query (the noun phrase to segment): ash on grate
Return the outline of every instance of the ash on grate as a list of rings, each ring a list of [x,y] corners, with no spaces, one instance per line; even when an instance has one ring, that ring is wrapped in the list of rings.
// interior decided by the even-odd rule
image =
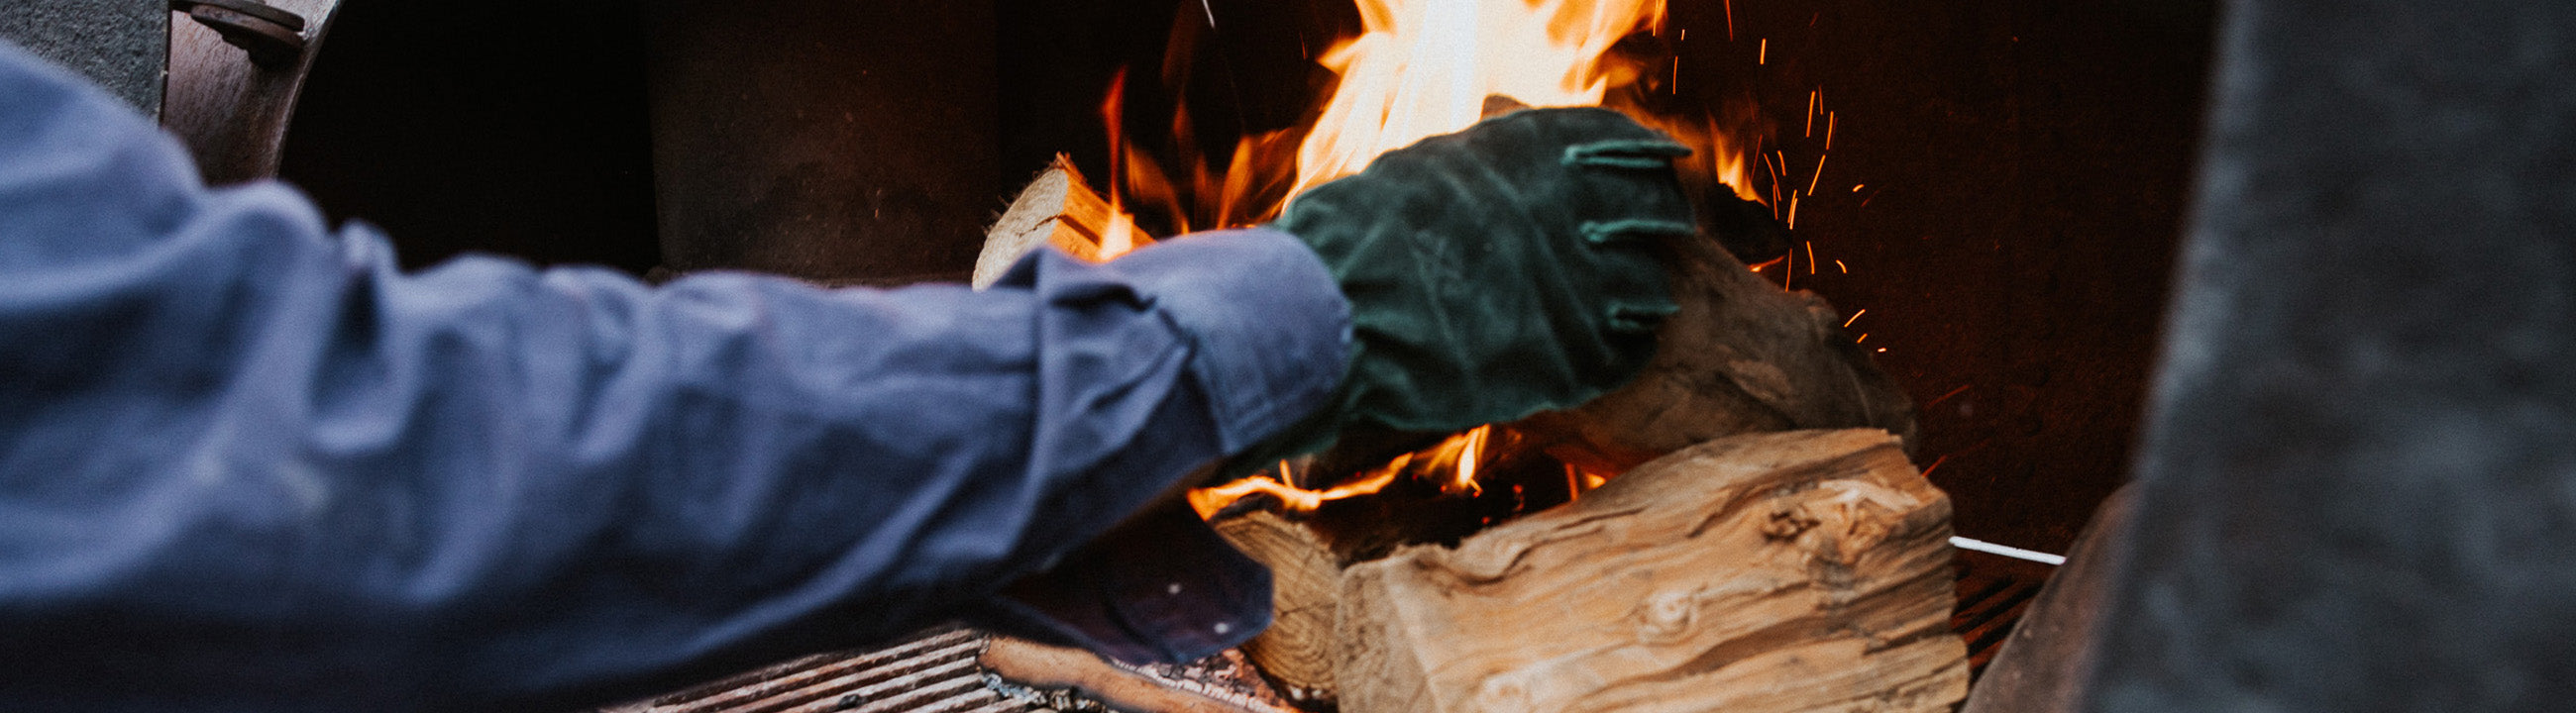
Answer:
[[[1177,665],[1132,666],[1115,663],[1085,651],[996,636],[979,660],[1003,684],[1021,694],[1013,699],[1051,707],[1096,700],[1110,710],[1183,713],[1299,713],[1271,690],[1241,653],[1231,650],[1196,661]]]

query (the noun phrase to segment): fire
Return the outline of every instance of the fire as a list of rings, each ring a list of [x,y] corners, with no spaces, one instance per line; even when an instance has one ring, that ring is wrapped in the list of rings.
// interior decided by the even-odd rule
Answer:
[[[1462,130],[1484,116],[1488,96],[1506,97],[1526,107],[1599,106],[1618,85],[1636,80],[1635,71],[1620,72],[1608,58],[1609,50],[1624,37],[1663,26],[1666,0],[1354,0],[1364,31],[1329,48],[1315,61],[1340,76],[1333,93],[1306,125],[1240,138],[1229,157],[1199,156],[1186,97],[1176,97],[1166,156],[1158,157],[1124,137],[1120,122],[1126,75],[1119,73],[1102,108],[1111,149],[1109,197],[1118,217],[1109,230],[1134,243],[1148,242],[1125,210],[1132,206],[1150,205],[1167,218],[1176,232],[1254,224],[1270,219],[1298,192],[1362,169],[1377,156],[1427,137]],[[1713,174],[1751,199],[1745,151],[1726,145],[1714,123],[1706,131],[1638,117],[1707,150]],[[1193,35],[1176,32],[1170,52],[1186,55]],[[1103,249],[1104,259],[1124,250]]]
[[[1321,183],[1358,172],[1377,156],[1431,136],[1463,130],[1485,116],[1487,96],[1501,96],[1531,107],[1600,106],[1613,81],[1603,55],[1629,34],[1660,27],[1666,12],[1665,0],[1356,0],[1364,33],[1337,44],[1316,60],[1340,76],[1338,86],[1295,150],[1293,181],[1275,204],[1248,211],[1243,204],[1262,173],[1279,168],[1249,163],[1276,154],[1281,135],[1245,138],[1219,186],[1199,170],[1198,188],[1216,196],[1216,221],[1244,221],[1273,214],[1289,197]],[[1407,472],[1439,482],[1443,493],[1478,494],[1477,470],[1493,436],[1490,424],[1456,435],[1431,448],[1405,455],[1330,490],[1314,491],[1291,487],[1290,465],[1282,462],[1275,477],[1259,476],[1189,493],[1191,502],[1203,517],[1246,494],[1268,493],[1293,511],[1310,511],[1330,500],[1376,493]],[[1725,150],[1713,123],[1697,143],[1722,149],[1707,152],[1713,174],[1743,195],[1752,195],[1743,151]],[[1167,195],[1173,187],[1159,175],[1134,176],[1112,179],[1114,206],[1118,186],[1136,186]],[[1123,155],[1131,150],[1116,137],[1116,88],[1104,111],[1112,123],[1112,147]],[[1187,133],[1185,110],[1175,121],[1175,133]]]
[[[1610,83],[1601,66],[1603,54],[1622,37],[1660,22],[1666,9],[1663,0],[1357,0],[1365,33],[1331,49],[1317,61],[1340,75],[1340,84],[1298,152],[1298,171],[1292,194],[1338,177],[1355,173],[1377,156],[1430,136],[1462,130],[1481,118],[1487,96],[1505,96],[1534,107],[1598,106]]]
[[[1441,490],[1454,494],[1474,494],[1482,490],[1475,480],[1476,468],[1486,457],[1493,426],[1485,425],[1453,436],[1430,448],[1397,456],[1385,464],[1326,490],[1307,490],[1288,485],[1294,479],[1294,465],[1284,461],[1274,470],[1214,487],[1188,491],[1187,498],[1202,518],[1209,518],[1226,505],[1248,495],[1263,493],[1277,498],[1285,509],[1294,512],[1311,512],[1327,501],[1377,493],[1405,474],[1412,473],[1418,477],[1441,474]]]
[[[1753,187],[1749,163],[1745,152],[1728,144],[1725,134],[1711,120],[1706,125],[1706,132],[1697,143],[1704,145],[1709,149],[1700,153],[1707,162],[1710,174],[1719,182],[1730,187],[1739,199],[1762,203],[1762,197]]]
[[[1333,46],[1315,61],[1339,75],[1338,85],[1309,125],[1243,138],[1230,157],[1212,162],[1197,156],[1186,101],[1173,116],[1174,157],[1189,173],[1167,173],[1155,156],[1125,140],[1119,119],[1126,75],[1121,72],[1100,110],[1110,129],[1112,222],[1100,251],[1103,260],[1147,242],[1126,211],[1129,205],[1156,205],[1179,230],[1251,224],[1269,219],[1296,194],[1327,181],[1359,171],[1377,156],[1428,137],[1463,130],[1486,115],[1488,96],[1536,107],[1599,106],[1620,85],[1637,81],[1638,72],[1617,67],[1608,53],[1622,39],[1641,32],[1661,32],[1667,0],[1355,0],[1364,31]],[[1273,472],[1188,494],[1202,517],[1245,495],[1267,493],[1295,512],[1313,510],[1326,501],[1375,493],[1406,475],[1438,484],[1444,493],[1473,495],[1482,491],[1476,472],[1497,446],[1492,425],[1455,435],[1433,447],[1403,456],[1324,491],[1298,489],[1287,462]],[[1733,144],[1713,119],[1703,123],[1636,117],[1700,149],[1691,168],[1731,187],[1738,196],[1780,208],[1779,196],[1759,196],[1752,187],[1753,152]],[[1603,476],[1567,470],[1569,493],[1598,487]]]
[[[1098,260],[1109,260],[1132,251],[1140,246],[1133,216],[1123,205],[1124,190],[1120,190],[1123,168],[1127,161],[1113,160],[1110,164],[1109,219],[1096,254]],[[1115,77],[1107,97],[1101,106],[1101,112],[1108,134],[1109,146],[1124,147],[1121,110],[1124,96],[1125,73],[1122,69]]]
[[[1286,461],[1280,462],[1275,475],[1267,472],[1218,486],[1188,491],[1187,497],[1194,510],[1204,519],[1213,517],[1219,509],[1243,497],[1257,493],[1265,493],[1276,497],[1286,509],[1296,512],[1310,512],[1320,507],[1323,502],[1378,492],[1391,483],[1409,460],[1409,455],[1398,459],[1364,477],[1321,491],[1306,490],[1285,484],[1292,478],[1292,466]]]

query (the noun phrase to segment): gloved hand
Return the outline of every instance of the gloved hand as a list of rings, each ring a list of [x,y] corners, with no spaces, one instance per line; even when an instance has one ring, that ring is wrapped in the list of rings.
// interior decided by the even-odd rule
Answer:
[[[1284,457],[1323,450],[1345,433],[1395,431],[1443,434],[1577,405],[1626,383],[1652,356],[1656,325],[1676,310],[1655,245],[1658,235],[1693,233],[1692,212],[1669,162],[1691,150],[1606,108],[1520,110],[1380,156],[1363,173],[1326,183],[1294,199],[1272,226],[1297,236],[1320,256],[1351,305],[1354,335],[1346,371],[1334,403],[1233,461],[1228,471],[1247,472]]]

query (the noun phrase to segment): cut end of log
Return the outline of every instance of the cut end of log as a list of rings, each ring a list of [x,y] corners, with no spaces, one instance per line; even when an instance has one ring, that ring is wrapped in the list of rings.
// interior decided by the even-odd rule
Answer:
[[[1345,570],[1336,621],[1341,663],[1335,671],[1344,711],[1601,711],[1624,710],[1831,711],[1947,711],[1967,694],[1966,648],[1947,626],[1955,595],[1950,586],[1949,500],[1914,471],[1894,436],[1872,429],[1748,434],[1704,443],[1647,464],[1565,506],[1527,516],[1469,537],[1454,548],[1418,545]]]
[[[1114,218],[1108,202],[1088,186],[1068,158],[1059,154],[1022,192],[988,230],[969,283],[981,290],[996,282],[1019,258],[1043,245],[1050,245],[1075,257],[1087,260],[1098,259],[1103,233]]]
[[[1302,705],[1333,702],[1336,689],[1332,667],[1337,657],[1334,629],[1342,567],[1327,547],[1309,528],[1270,512],[1253,512],[1210,523],[1231,544],[1272,571],[1274,618],[1271,626],[1242,646],[1244,653],[1290,700]]]

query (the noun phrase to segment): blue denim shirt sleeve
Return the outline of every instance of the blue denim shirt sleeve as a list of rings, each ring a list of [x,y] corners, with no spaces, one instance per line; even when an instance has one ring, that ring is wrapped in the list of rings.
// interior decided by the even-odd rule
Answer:
[[[752,274],[698,275],[655,289],[613,272],[468,256],[416,274],[397,270],[385,239],[362,227],[330,232],[306,198],[274,182],[209,191],[174,141],[97,90],[0,42],[0,662],[0,710],[478,710],[558,707],[821,648],[853,645],[977,607],[1131,515],[1193,468],[1322,406],[1341,374],[1348,309],[1313,256],[1287,235],[1254,230],[1179,239],[1100,266],[1041,252],[995,289],[824,290]],[[1237,640],[1172,639],[1168,601],[1141,616],[1111,616],[1107,645],[1167,657]],[[1017,607],[1076,635],[1090,630],[1046,612],[1102,611],[1091,605]],[[1245,615],[1256,581],[1237,580],[1219,615]]]

